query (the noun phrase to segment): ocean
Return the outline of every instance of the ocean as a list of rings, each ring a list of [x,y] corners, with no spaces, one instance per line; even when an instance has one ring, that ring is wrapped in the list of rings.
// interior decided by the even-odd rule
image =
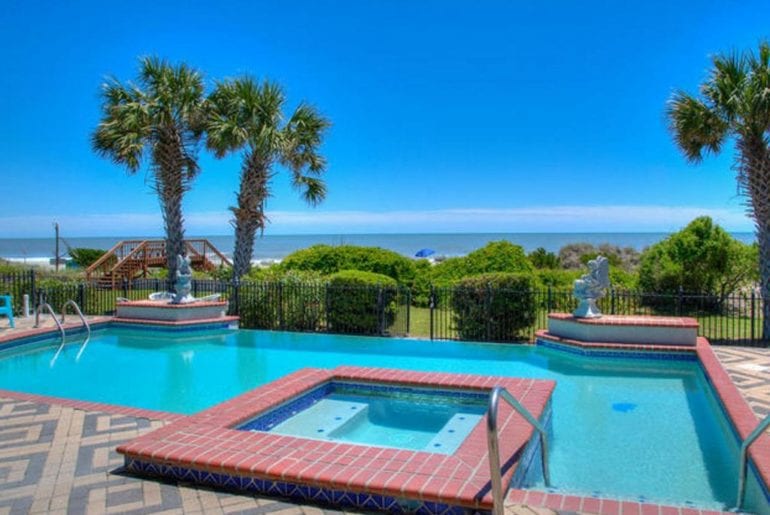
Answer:
[[[566,244],[584,242],[595,244],[608,243],[623,247],[631,247],[640,250],[667,237],[668,233],[443,233],[439,234],[352,234],[300,235],[266,235],[256,240],[253,261],[270,261],[279,260],[296,250],[316,244],[341,245],[346,244],[383,247],[407,256],[413,256],[421,249],[428,248],[435,251],[435,256],[460,256],[465,255],[491,241],[504,240],[520,245],[528,252],[540,247],[555,253]],[[53,238],[7,239],[0,238],[0,258],[34,263],[54,257],[55,242]],[[66,255],[68,245],[74,248],[79,247],[109,249],[119,241],[131,239],[155,239],[159,237],[68,237],[62,234],[61,254]],[[204,236],[229,257],[232,253],[233,236]],[[733,233],[734,237],[746,243],[755,241],[754,233]],[[187,236],[191,239],[200,236]]]

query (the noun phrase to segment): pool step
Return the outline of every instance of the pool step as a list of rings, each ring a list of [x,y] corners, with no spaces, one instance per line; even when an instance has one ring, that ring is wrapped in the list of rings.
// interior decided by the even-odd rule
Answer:
[[[327,439],[333,437],[333,432],[346,424],[362,417],[366,417],[369,405],[365,403],[325,398],[318,402],[309,408],[295,415],[274,427],[270,432],[295,436],[320,439]]]
[[[429,452],[446,452],[451,453],[455,451],[465,439],[482,417],[482,415],[469,413],[457,413],[443,426],[432,440],[426,445],[425,450]]]

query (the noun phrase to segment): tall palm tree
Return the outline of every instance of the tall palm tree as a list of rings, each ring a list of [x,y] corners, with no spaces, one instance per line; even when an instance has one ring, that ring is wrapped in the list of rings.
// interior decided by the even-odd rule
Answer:
[[[203,134],[205,118],[203,110],[204,98],[204,84],[200,73],[184,64],[174,65],[154,57],[141,58],[137,82],[124,84],[112,78],[103,84],[102,118],[92,136],[92,146],[96,153],[126,167],[130,174],[137,173],[145,159],[149,160],[153,187],[158,194],[164,221],[169,278],[174,278],[177,265],[177,255],[185,253],[182,208],[182,197],[199,171],[197,163],[197,146]]]
[[[320,176],[325,170],[326,161],[318,152],[324,133],[331,123],[307,103],[300,104],[288,119],[284,118],[285,97],[279,85],[268,81],[259,83],[247,76],[219,83],[208,99],[207,145],[220,158],[232,152],[242,150],[241,178],[236,207],[230,208],[234,215],[235,241],[233,273],[236,278],[249,272],[257,230],[263,231],[267,221],[264,210],[266,200],[270,195],[270,184],[275,164],[283,165],[291,174],[292,182],[309,205],[316,205],[325,198],[326,187]]]
[[[687,159],[695,164],[701,162],[705,154],[718,154],[729,139],[735,142],[735,166],[739,190],[746,198],[748,211],[754,220],[759,247],[760,288],[763,299],[763,338],[770,338],[770,47],[766,41],[759,45],[758,53],[751,52],[714,57],[712,70],[700,89],[700,94],[697,98],[682,91],[675,92],[669,103],[668,114],[671,130],[676,143]]]

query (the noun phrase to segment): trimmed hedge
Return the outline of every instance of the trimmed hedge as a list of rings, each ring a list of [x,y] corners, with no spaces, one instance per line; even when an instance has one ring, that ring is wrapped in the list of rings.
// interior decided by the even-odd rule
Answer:
[[[533,277],[529,274],[499,273],[491,273],[466,278],[458,282],[453,289],[451,302],[455,326],[461,339],[468,340],[501,341],[513,341],[519,338],[522,331],[528,328],[536,321],[536,305],[533,293],[534,287]]]
[[[377,247],[367,247],[348,245],[335,246],[323,245],[315,245],[308,248],[297,251],[284,258],[279,266],[285,270],[295,270],[316,271],[324,275],[328,275],[347,270],[355,270],[385,275],[403,284],[411,284],[415,276],[415,264],[413,260],[392,251]]]
[[[385,334],[389,326],[394,322],[396,313],[396,298],[398,291],[396,280],[385,275],[354,270],[347,270],[330,275],[327,290],[327,321],[329,330],[340,333],[377,334]]]
[[[248,281],[242,284],[239,295],[241,324],[245,327],[265,329],[277,329],[295,331],[316,331],[320,329],[324,306],[325,284],[316,274],[304,272],[289,272],[277,279],[268,281]]]

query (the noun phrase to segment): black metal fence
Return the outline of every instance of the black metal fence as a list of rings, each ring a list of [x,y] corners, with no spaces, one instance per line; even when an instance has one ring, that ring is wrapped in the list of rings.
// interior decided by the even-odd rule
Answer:
[[[548,312],[572,312],[578,304],[570,291],[551,289],[526,293],[490,288],[473,298],[477,304],[470,309],[462,291],[452,287],[430,288],[428,307],[414,306],[409,288],[376,286],[336,288],[324,282],[232,282],[216,280],[192,280],[192,294],[198,298],[216,294],[229,301],[229,314],[240,316],[241,327],[259,329],[399,336],[403,335],[440,340],[454,339],[492,341],[532,341],[537,330],[547,328]],[[753,292],[721,296],[684,293],[658,294],[610,289],[598,303],[603,312],[609,314],[687,316],[696,318],[700,325],[699,334],[708,338],[713,344],[767,346],[770,342],[762,339],[762,298]],[[0,275],[0,294],[11,293],[16,313],[21,313],[23,294],[29,294],[31,306],[43,299],[58,311],[65,301],[72,298],[90,315],[113,314],[119,297],[133,300],[146,299],[150,293],[169,289],[169,284],[163,279],[140,279],[124,282],[117,290],[103,289],[85,282],[65,282],[39,278],[32,271]]]

